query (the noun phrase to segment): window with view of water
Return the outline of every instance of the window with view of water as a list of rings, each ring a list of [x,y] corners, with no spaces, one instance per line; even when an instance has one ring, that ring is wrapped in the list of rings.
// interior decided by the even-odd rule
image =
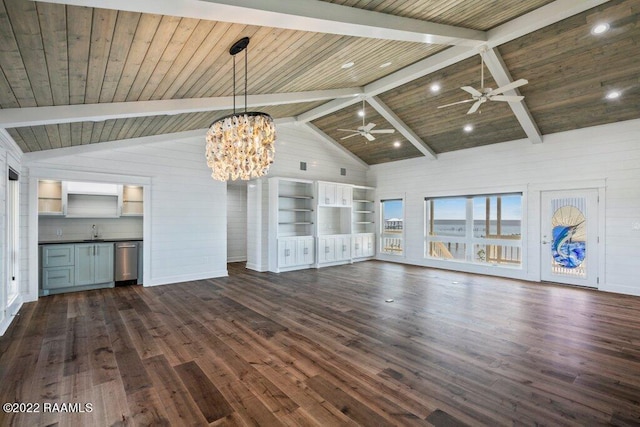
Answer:
[[[382,217],[381,226],[381,245],[380,252],[386,254],[399,255],[403,255],[404,249],[404,224],[403,203],[402,199],[381,200],[381,213]]]
[[[425,198],[425,257],[495,265],[521,265],[522,193],[505,194],[457,197]]]

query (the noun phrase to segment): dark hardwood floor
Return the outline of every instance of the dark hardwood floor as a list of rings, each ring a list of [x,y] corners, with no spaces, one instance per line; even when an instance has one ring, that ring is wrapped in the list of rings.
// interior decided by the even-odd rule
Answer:
[[[225,425],[323,425],[383,426],[388,425],[640,425],[640,298],[566,287],[479,276],[373,261],[344,266],[279,274],[253,272],[238,264],[230,264],[230,277],[149,288],[135,286],[51,296],[24,305],[13,325],[0,340],[0,402],[38,403],[40,413],[0,413],[0,426]]]

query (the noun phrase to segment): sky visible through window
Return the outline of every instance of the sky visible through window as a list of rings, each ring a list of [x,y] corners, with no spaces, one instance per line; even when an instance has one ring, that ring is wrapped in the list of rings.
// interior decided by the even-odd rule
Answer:
[[[445,220],[464,220],[466,217],[466,198],[459,197],[455,198],[440,198],[434,199],[435,218]],[[521,195],[504,195],[502,198],[502,220],[520,220],[522,217],[522,212]],[[474,219],[485,218],[485,197],[476,197],[474,200]],[[497,196],[490,197],[491,203],[491,219],[496,219],[496,210]]]
[[[383,210],[384,220],[388,220],[394,218],[399,219],[403,219],[403,201],[400,199],[397,200],[385,200],[381,203],[383,203]]]

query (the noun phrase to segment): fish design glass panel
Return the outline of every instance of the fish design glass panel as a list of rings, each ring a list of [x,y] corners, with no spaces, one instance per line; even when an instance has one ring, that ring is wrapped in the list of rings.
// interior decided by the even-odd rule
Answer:
[[[586,260],[587,250],[586,233],[585,202],[585,198],[571,198],[569,199],[559,199],[552,201],[553,205],[554,213],[552,217],[552,236],[551,249],[553,260],[553,268],[555,273],[570,275],[580,277],[586,277]]]

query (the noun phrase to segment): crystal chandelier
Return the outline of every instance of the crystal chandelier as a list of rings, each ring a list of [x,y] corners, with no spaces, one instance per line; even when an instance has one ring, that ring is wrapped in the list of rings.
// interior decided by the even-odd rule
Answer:
[[[234,180],[238,179],[247,180],[265,175],[274,159],[276,134],[275,127],[272,117],[267,114],[259,112],[247,112],[247,54],[245,50],[245,113],[236,113],[235,55],[246,49],[250,39],[246,37],[239,40],[230,48],[229,52],[233,57],[233,114],[218,119],[210,127],[206,136],[206,154],[207,164],[212,170],[212,178],[221,181]]]

